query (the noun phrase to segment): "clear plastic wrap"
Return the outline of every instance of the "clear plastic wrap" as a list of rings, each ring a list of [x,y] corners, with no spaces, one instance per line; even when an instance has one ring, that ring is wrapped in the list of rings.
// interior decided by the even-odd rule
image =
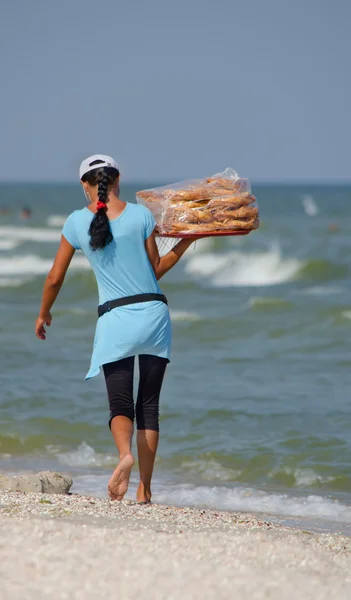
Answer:
[[[248,233],[259,226],[258,206],[255,197],[251,195],[251,190],[249,180],[240,178],[234,170],[228,169],[209,178],[184,181],[169,185],[136,192],[137,203],[145,205],[154,215],[157,225],[157,233],[161,236],[179,237],[186,236],[232,235]]]

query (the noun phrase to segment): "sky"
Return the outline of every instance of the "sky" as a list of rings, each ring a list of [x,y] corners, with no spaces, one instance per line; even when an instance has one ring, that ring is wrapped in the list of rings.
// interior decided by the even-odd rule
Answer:
[[[350,122],[351,92],[350,64],[351,54],[351,0],[102,0],[13,0],[0,3],[0,181],[77,181],[80,160],[93,153],[111,154],[119,164],[124,181],[156,181],[171,182],[192,177],[205,177],[231,167],[254,182],[351,181]]]

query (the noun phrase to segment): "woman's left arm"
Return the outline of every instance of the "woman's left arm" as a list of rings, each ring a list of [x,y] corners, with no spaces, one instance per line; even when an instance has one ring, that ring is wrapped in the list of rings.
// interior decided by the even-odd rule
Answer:
[[[62,236],[60,245],[58,250],[52,267],[45,281],[43,291],[41,305],[39,315],[36,321],[35,331],[38,338],[44,340],[46,339],[46,332],[44,325],[51,326],[52,317],[50,311],[55,301],[63,283],[66,273],[76,249]]]

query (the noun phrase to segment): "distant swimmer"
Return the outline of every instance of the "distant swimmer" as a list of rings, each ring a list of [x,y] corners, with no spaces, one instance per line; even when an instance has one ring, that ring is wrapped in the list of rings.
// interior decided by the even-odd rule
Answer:
[[[339,231],[339,227],[338,225],[334,223],[330,223],[328,227],[328,229],[329,231],[335,233],[333,232],[337,232]]]
[[[25,206],[26,207],[23,207],[20,213],[20,218],[24,220],[26,220],[30,219],[32,215],[32,211],[29,207]]]
[[[91,363],[86,379],[97,376],[102,368],[105,378],[110,410],[109,424],[119,455],[119,462],[108,483],[108,494],[112,500],[121,501],[127,491],[134,460],[131,449],[135,417],[137,428],[137,445],[140,479],[137,491],[137,503],[145,504],[151,503],[151,482],[159,437],[159,399],[165,371],[170,358],[171,342],[171,325],[167,300],[159,287],[158,280],[175,265],[195,238],[181,239],[171,251],[160,258],[156,242],[156,222],[150,210],[139,204],[125,202],[119,198],[120,173],[116,163],[110,156],[94,155],[83,161],[80,168],[80,180],[89,205],[70,214],[63,227],[61,242],[53,265],[45,281],[40,311],[35,325],[36,335],[41,341],[46,339],[46,327],[53,321],[50,312],[62,285],[68,268],[76,250],[82,250],[88,259],[97,280],[100,304]],[[135,357],[139,358],[139,386],[135,408],[133,397],[133,378]]]

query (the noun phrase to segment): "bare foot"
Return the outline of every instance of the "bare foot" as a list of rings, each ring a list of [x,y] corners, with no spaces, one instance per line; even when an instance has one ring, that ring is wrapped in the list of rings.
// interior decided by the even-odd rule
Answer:
[[[152,496],[150,487],[146,487],[141,483],[139,483],[139,486],[137,490],[137,502],[142,504],[146,504],[151,503],[151,498]]]
[[[132,454],[128,454],[122,457],[119,463],[112,475],[108,483],[108,493],[111,499],[114,500],[121,501],[126,493],[128,488],[129,480],[132,468],[134,464],[134,459]]]

